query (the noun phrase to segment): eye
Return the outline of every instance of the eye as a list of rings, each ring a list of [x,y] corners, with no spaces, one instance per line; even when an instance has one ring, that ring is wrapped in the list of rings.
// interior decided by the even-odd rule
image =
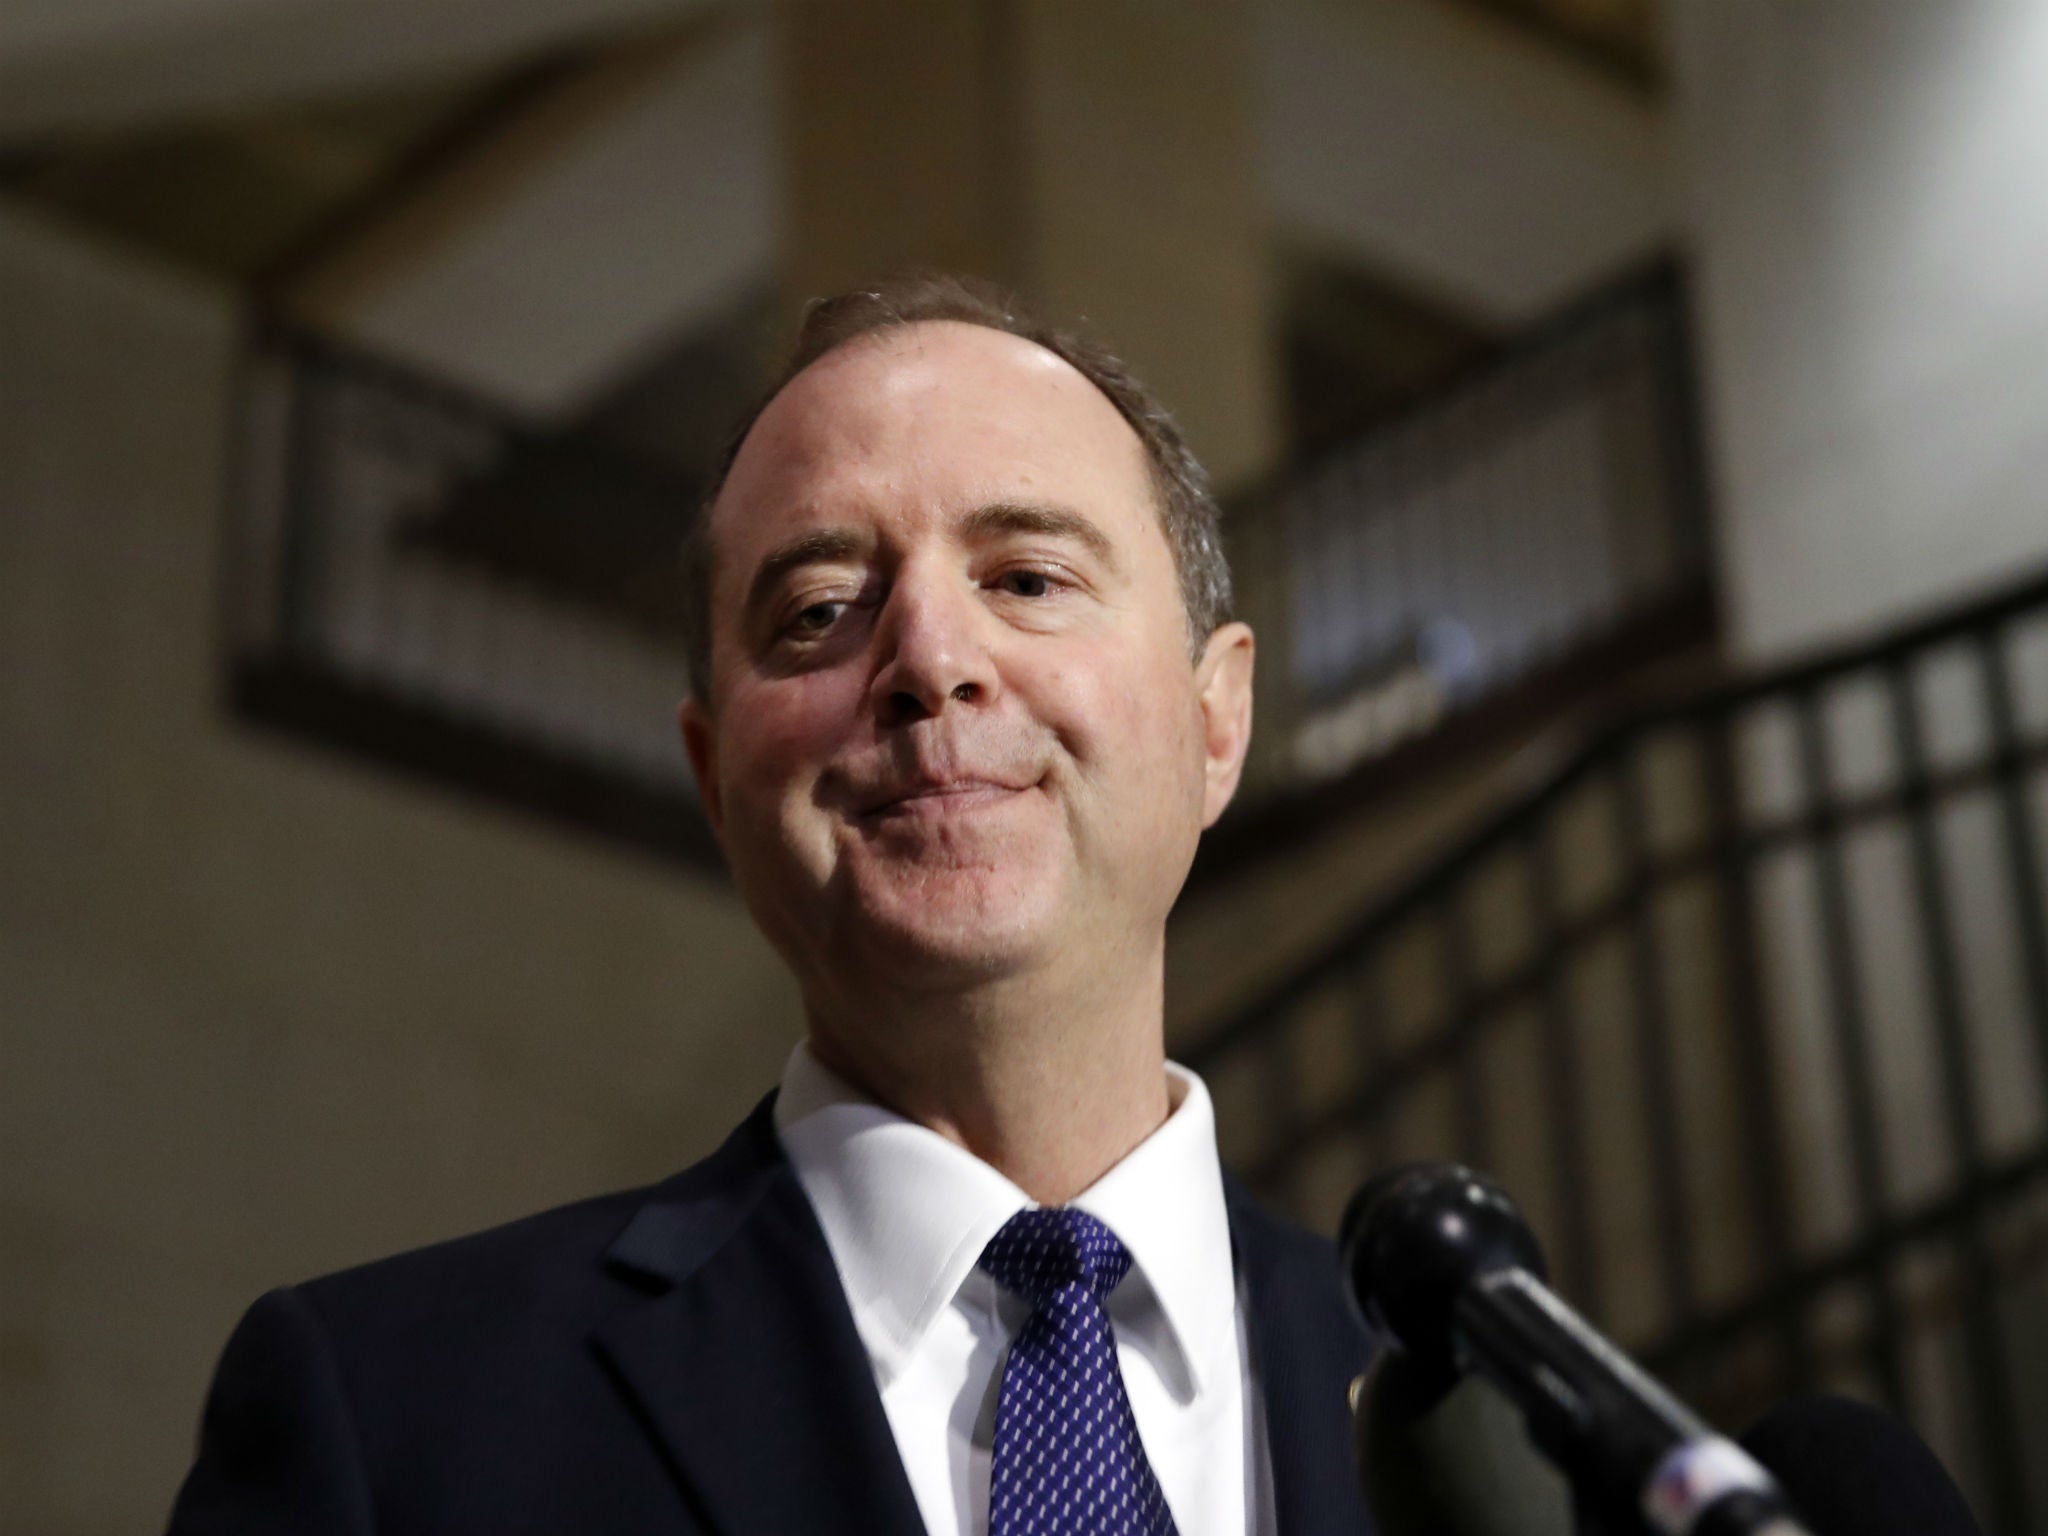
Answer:
[[[799,636],[819,634],[828,629],[838,620],[848,606],[846,602],[833,600],[812,603],[799,610],[792,619],[789,626],[790,632]]]
[[[1000,587],[1013,595],[1029,598],[1045,597],[1051,593],[1055,584],[1053,578],[1041,571],[1029,569],[1018,569],[1003,573],[998,582]]]

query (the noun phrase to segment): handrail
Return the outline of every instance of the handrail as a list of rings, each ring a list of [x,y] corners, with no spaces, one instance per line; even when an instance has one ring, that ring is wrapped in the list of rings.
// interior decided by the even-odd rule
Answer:
[[[1336,1196],[1384,1161],[1451,1156],[1489,1166],[1511,1144],[1507,1183],[1550,1201],[1538,1222],[1567,1293],[1724,1418],[1740,1421],[1777,1394],[1814,1384],[1821,1355],[1908,1417],[1932,1412],[1908,1366],[1915,1337],[1939,1320],[1917,1301],[1929,1263],[1944,1267],[1954,1299],[1944,1312],[1975,1443],[1973,1488],[1996,1529],[2031,1529],[2024,1447],[2043,1431],[2016,1385],[2007,1297],[2042,1245],[2015,1228],[2048,1188],[2048,858],[2040,792],[2048,783],[2048,732],[2029,693],[2048,671],[2048,568],[1770,665],[1634,694],[1585,724],[1549,733],[1507,770],[1514,783],[1483,818],[1181,1054],[1232,1108],[1218,1123],[1243,1174],[1310,1221],[1334,1221]]]
[[[1682,271],[1668,257],[1612,281],[1343,444],[1308,457],[1233,499],[1228,522],[1242,613],[1260,633],[1261,726],[1239,798],[1257,807],[1317,792],[1519,687],[1569,657],[1639,625],[1711,580],[1712,563]]]
[[[1865,633],[1824,643],[1787,660],[1739,674],[1602,701],[1524,747],[1502,773],[1511,783],[1499,792],[1498,803],[1475,825],[1422,862],[1422,867],[1381,895],[1295,966],[1286,979],[1235,1012],[1233,1019],[1180,1049],[1191,1067],[1233,1049],[1345,967],[1359,948],[1395,926],[1479,863],[1616,754],[1624,743],[1649,731],[1698,717],[1719,714],[1772,695],[1807,690],[1900,655],[1937,646],[2048,604],[2048,566],[2025,577],[1940,606],[1923,615],[1874,627]]]

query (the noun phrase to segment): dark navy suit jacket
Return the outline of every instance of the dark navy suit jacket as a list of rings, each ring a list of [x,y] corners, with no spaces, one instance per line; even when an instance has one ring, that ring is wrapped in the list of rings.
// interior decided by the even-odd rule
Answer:
[[[915,1536],[923,1527],[822,1232],[773,1131],[769,1099],[710,1158],[652,1189],[601,1198],[263,1296],[227,1343],[205,1410],[198,1458],[170,1516],[173,1536],[402,1536],[430,1532],[503,1536],[785,1532],[811,1536]],[[1331,1246],[1266,1214],[1232,1184],[1230,1229],[1250,1303],[1252,1350],[1265,1401],[1279,1525],[1285,1536],[1354,1536],[1368,1527],[1352,1461],[1346,1390],[1368,1349],[1343,1300]]]

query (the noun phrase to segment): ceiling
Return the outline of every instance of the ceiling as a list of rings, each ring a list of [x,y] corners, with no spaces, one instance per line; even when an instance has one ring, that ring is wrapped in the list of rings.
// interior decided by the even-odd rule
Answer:
[[[1534,36],[1646,89],[1659,89],[1665,74],[1663,42],[1655,13],[1655,0],[1464,0],[1506,22],[1528,29]]]
[[[497,95],[504,72],[492,70],[361,96],[162,124],[78,131],[12,154],[0,168],[0,182],[10,193],[119,241],[236,282],[257,284],[334,223]]]
[[[534,424],[659,440],[644,424],[684,395],[705,415],[707,388],[743,400],[760,382],[788,223],[773,6],[733,0],[409,0],[402,11],[382,0],[21,0],[0,19],[0,194],[225,282],[342,340],[493,400]],[[1261,181],[1271,229],[1275,337],[1291,450],[1308,450],[1394,406],[1670,236],[1658,47],[1649,0],[1261,0],[1253,33]]]

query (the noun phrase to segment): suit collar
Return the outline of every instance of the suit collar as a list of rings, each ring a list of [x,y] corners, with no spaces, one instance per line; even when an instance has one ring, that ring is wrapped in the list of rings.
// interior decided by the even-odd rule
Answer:
[[[774,1132],[771,1094],[712,1157],[659,1186],[607,1252],[607,1263],[644,1294],[598,1328],[595,1343],[711,1527],[722,1531],[803,1530],[814,1536],[919,1536],[923,1525],[825,1240]],[[1369,1353],[1361,1329],[1347,1316],[1330,1245],[1274,1220],[1227,1174],[1225,1189],[1232,1239],[1245,1280],[1251,1340],[1265,1408],[1279,1531],[1285,1536],[1350,1536],[1371,1528],[1355,1473],[1345,1393]],[[1354,1351],[1332,1348],[1344,1337],[1357,1340]]]
[[[1225,1191],[1234,1242],[1246,1289],[1253,1358],[1264,1402],[1278,1529],[1282,1536],[1353,1536],[1373,1530],[1356,1469],[1348,1401],[1349,1383],[1366,1368],[1370,1347],[1342,1294],[1336,1256],[1327,1242],[1274,1219],[1227,1173]]]
[[[722,1531],[801,1530],[821,1536],[922,1532],[922,1524],[873,1380],[818,1224],[774,1136],[769,1097],[712,1158],[659,1187],[608,1251],[607,1262],[647,1294],[600,1326],[595,1342],[711,1526]]]

